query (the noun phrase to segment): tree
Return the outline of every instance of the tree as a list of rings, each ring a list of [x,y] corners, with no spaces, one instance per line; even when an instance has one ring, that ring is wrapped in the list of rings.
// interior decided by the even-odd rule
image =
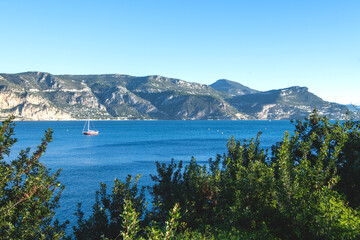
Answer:
[[[347,138],[346,132],[343,132],[336,145],[330,145],[331,135],[325,135],[323,140],[319,141],[317,133],[313,133],[306,140],[302,140],[298,133],[297,133],[290,138],[288,133],[285,134],[283,141],[273,148],[273,159],[272,165],[275,171],[276,197],[276,218],[271,219],[269,224],[278,237],[285,239],[355,239],[360,236],[360,222],[358,213],[353,209],[347,206],[345,199],[339,195],[335,188],[339,178],[336,173],[336,162]],[[318,144],[316,149],[312,149],[313,144]]]
[[[18,141],[13,137],[15,124],[13,123],[14,116],[2,122],[0,129],[0,228],[0,236],[4,239],[61,239],[64,235],[67,222],[60,224],[58,220],[54,220],[54,211],[58,206],[58,202],[64,187],[58,180],[61,169],[52,174],[44,164],[40,162],[40,158],[46,150],[47,144],[52,141],[52,129],[45,130],[45,136],[35,152],[30,155],[30,148],[21,151],[18,157],[13,161],[4,160],[4,156],[9,156],[11,147]]]
[[[348,174],[359,170],[355,163],[359,161],[358,154],[359,127],[357,123],[353,121],[331,123],[324,117],[320,117],[315,111],[308,120],[298,121],[293,136],[286,132],[282,141],[272,147],[272,157],[268,156],[265,150],[260,147],[259,137],[242,144],[233,138],[228,143],[228,152],[222,156],[218,155],[215,161],[210,160],[208,165],[199,166],[193,158],[191,162],[182,172],[181,165],[177,166],[172,162],[168,166],[164,164],[157,164],[158,176],[152,178],[155,182],[152,188],[153,202],[159,201],[157,213],[161,216],[170,208],[169,203],[179,202],[182,210],[181,215],[181,221],[186,222],[188,227],[198,230],[210,225],[212,230],[220,229],[230,231],[235,227],[237,231],[245,232],[271,239],[276,236],[285,239],[357,239],[360,235],[360,224],[359,213],[347,205],[347,199],[355,199],[356,187],[360,185],[355,181],[349,186],[354,192],[347,190],[343,187]],[[339,192],[346,194],[342,196]]]
[[[360,124],[352,119],[341,122],[331,122],[325,117],[321,117],[314,111],[308,120],[296,121],[294,135],[286,131],[282,140],[273,146],[270,154],[260,146],[260,134],[254,139],[242,143],[233,137],[227,142],[228,152],[201,166],[192,158],[189,164],[183,168],[182,162],[166,164],[156,163],[157,175],[151,177],[155,184],[149,188],[154,207],[143,216],[143,200],[137,197],[137,188],[130,188],[130,178],[116,197],[112,196],[111,201],[104,188],[98,193],[93,215],[85,222],[79,222],[85,233],[96,232],[84,238],[90,238],[95,235],[97,239],[102,236],[96,229],[108,229],[109,221],[116,220],[113,237],[123,236],[124,238],[139,237],[147,237],[151,239],[164,239],[168,236],[180,239],[360,239],[360,223],[358,198],[359,184],[358,177],[360,153]],[[108,207],[115,201],[119,202],[115,212]],[[167,234],[165,230],[171,230],[171,235]],[[167,221],[169,212],[172,220]],[[179,227],[176,235],[174,235],[177,225]],[[111,219],[107,212],[113,213]]]
[[[315,110],[309,119],[294,122],[295,129],[295,133],[297,136],[296,146],[293,147],[292,156],[294,160],[293,164],[297,164],[301,158],[299,143],[311,141],[311,145],[308,146],[307,158],[311,164],[315,164],[318,153],[323,152],[322,169],[328,173],[327,180],[336,175],[339,177],[339,182],[333,187],[340,193],[344,194],[351,207],[360,210],[360,122],[353,119],[347,119],[343,121],[330,122],[325,116],[319,116]],[[336,151],[338,151],[335,159],[331,159],[331,155]],[[326,142],[327,151],[325,153],[320,147],[325,147],[324,142]],[[276,152],[277,145],[272,148]]]
[[[134,182],[132,184],[132,178],[129,174],[124,183],[115,178],[111,194],[107,193],[107,187],[105,183],[100,183],[100,190],[96,192],[95,201],[92,212],[88,219],[83,218],[84,214],[81,209],[81,204],[78,205],[78,209],[76,213],[78,225],[73,227],[75,239],[96,239],[107,238],[114,239],[118,238],[120,232],[126,232],[126,236],[132,235],[126,230],[128,226],[123,224],[127,217],[133,222],[136,222],[136,224],[130,224],[132,229],[139,221],[137,219],[143,216],[145,209],[145,187],[139,189],[138,182],[140,175],[136,177]]]

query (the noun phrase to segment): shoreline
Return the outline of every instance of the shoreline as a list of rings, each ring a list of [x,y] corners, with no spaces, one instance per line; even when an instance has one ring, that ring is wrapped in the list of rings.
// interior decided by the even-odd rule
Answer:
[[[227,121],[231,122],[250,121],[269,121],[267,122],[276,121],[291,121],[291,119],[247,119],[243,120],[235,119],[237,120],[225,119],[215,119],[217,120],[211,119],[183,119],[185,120],[179,119],[91,119],[91,121],[142,121]],[[50,120],[52,119],[45,120],[47,119],[39,120],[29,120],[15,119],[14,122],[80,122],[89,120],[87,119],[79,119],[59,120]],[[0,118],[0,122],[6,120],[6,118]],[[336,119],[329,119],[332,120],[338,120]],[[292,120],[297,120],[295,119],[294,119]]]

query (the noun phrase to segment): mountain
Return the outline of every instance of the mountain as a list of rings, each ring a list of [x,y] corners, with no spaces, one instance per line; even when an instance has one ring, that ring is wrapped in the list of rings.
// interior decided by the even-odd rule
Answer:
[[[319,112],[329,115],[333,118],[342,118],[347,108],[338,104],[325,102],[304,88],[296,87],[265,92],[260,92],[249,88],[238,83],[227,80],[219,80],[209,86],[203,84],[187,82],[179,79],[156,76],[137,77],[118,74],[90,75],[54,75],[42,72],[27,72],[15,74],[0,74],[0,117],[3,118],[13,113],[18,119],[29,120],[66,120],[85,119],[88,115],[96,119],[207,119],[280,119],[299,118],[308,115],[315,106]]]
[[[0,74],[0,82],[1,116],[13,114],[22,119],[52,119],[85,119],[89,113],[92,118],[105,119],[246,119],[246,115],[242,115],[222,98],[216,90],[206,85],[186,82],[182,80],[158,76],[136,77],[117,74],[95,75],[55,75],[39,72],[27,72],[16,74]]]
[[[334,103],[324,101],[319,97],[308,91],[308,88],[296,86],[288,88],[255,93],[255,94],[242,95],[227,99],[227,101],[239,111],[244,112],[257,119],[301,119],[308,116],[315,107],[321,115],[325,115],[332,119],[336,119],[343,118],[347,111],[346,106]]]
[[[236,82],[224,79],[219,79],[221,80],[218,80],[214,83],[209,86],[221,92],[223,92],[231,96],[235,96],[249,94],[255,93],[259,92],[259,91],[252,89],[241,84]]]
[[[346,105],[350,111],[354,112],[358,112],[360,109],[360,105],[357,105],[350,104]]]

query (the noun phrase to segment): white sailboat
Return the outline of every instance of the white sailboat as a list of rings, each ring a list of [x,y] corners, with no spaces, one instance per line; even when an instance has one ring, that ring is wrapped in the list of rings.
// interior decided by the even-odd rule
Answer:
[[[84,135],[98,135],[99,131],[90,129],[90,118],[89,116],[87,121],[86,121],[82,132],[83,132]]]

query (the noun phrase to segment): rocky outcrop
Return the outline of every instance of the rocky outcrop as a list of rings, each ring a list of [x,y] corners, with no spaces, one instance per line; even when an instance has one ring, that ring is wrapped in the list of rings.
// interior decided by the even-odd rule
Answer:
[[[72,119],[71,115],[55,107],[47,100],[35,94],[24,91],[22,92],[18,91],[16,92],[9,89],[2,89],[0,92],[0,117],[7,117],[13,115],[17,117],[17,119],[30,120],[70,120]]]
[[[268,119],[280,120],[281,119],[302,119],[307,116],[316,108],[321,115],[326,115],[332,119],[344,119],[348,108],[339,104],[326,102],[317,96],[309,92],[308,88],[295,86],[288,88],[257,93],[239,96],[227,99],[227,101],[239,111],[247,113],[251,116],[261,120]]]
[[[139,97],[125,88],[118,85],[116,88],[108,92],[105,97],[103,103],[105,105],[107,110],[111,115],[119,117],[138,117],[145,116],[149,117],[151,115],[159,113],[159,110],[148,101]]]

